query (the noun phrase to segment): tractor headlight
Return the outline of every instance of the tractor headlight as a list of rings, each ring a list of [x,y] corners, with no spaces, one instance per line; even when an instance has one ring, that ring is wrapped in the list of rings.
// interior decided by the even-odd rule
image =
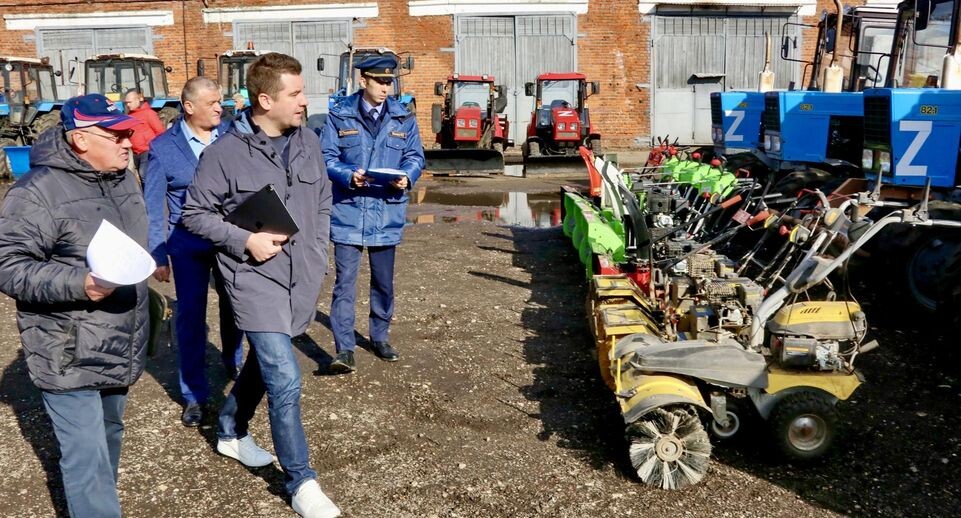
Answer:
[[[764,140],[764,150],[767,151],[771,151],[772,149],[772,139],[770,135],[765,135]]]
[[[869,149],[864,149],[862,153],[862,168],[865,170],[872,170],[874,165],[874,154],[873,150]]]
[[[566,123],[560,122],[557,126],[559,131],[566,131]]]
[[[887,174],[891,172],[891,157],[890,152],[886,151],[881,151],[879,154],[880,170],[882,174]]]
[[[577,123],[571,123],[570,126],[570,131],[576,131],[577,129]]]
[[[477,128],[478,126],[478,120],[476,119],[471,119],[469,122],[469,127],[472,128]]]
[[[466,121],[463,119],[457,119],[456,124],[457,127],[462,128],[466,127]]]
[[[781,141],[779,135],[775,135],[771,137],[772,143],[772,147],[774,152],[780,152],[781,150]]]

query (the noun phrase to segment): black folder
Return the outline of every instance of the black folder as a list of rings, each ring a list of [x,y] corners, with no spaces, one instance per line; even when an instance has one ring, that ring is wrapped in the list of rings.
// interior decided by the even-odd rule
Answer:
[[[300,231],[298,227],[272,184],[269,184],[245,200],[223,219],[226,221],[251,232],[267,232],[291,236]]]

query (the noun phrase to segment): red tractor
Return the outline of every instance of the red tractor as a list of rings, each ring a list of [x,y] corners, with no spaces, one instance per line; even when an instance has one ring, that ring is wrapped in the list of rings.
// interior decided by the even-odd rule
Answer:
[[[525,162],[555,158],[579,160],[578,148],[582,145],[592,150],[595,155],[601,155],[601,137],[592,126],[585,102],[588,97],[599,92],[599,82],[587,82],[585,75],[578,73],[546,73],[538,76],[536,83],[525,83],[525,94],[535,98],[535,105],[527,131],[527,138],[522,147],[522,152]]]
[[[509,123],[506,116],[500,115],[507,105],[506,88],[502,85],[495,85],[493,77],[488,75],[472,76],[454,74],[448,77],[446,84],[441,82],[435,83],[435,95],[444,96],[444,103],[432,105],[432,129],[436,135],[436,142],[433,149],[426,150],[427,169],[434,172],[453,174],[459,173],[502,172],[504,167],[503,151],[514,144],[509,138]]]

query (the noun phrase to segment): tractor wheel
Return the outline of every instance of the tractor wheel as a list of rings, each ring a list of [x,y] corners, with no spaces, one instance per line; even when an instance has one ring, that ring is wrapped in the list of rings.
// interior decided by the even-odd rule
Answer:
[[[663,408],[655,409],[627,427],[627,435],[631,462],[639,477],[645,484],[664,489],[678,489],[698,483],[708,471],[711,448],[709,437],[694,409],[687,407],[679,407],[668,410]]]
[[[528,142],[528,157],[537,157],[541,155],[540,143],[532,140]]]
[[[12,169],[4,149],[9,146],[14,146],[18,145],[15,140],[4,138],[0,138],[0,178],[7,179],[12,178]]]
[[[777,445],[783,454],[792,461],[811,461],[824,455],[830,448],[836,435],[839,419],[835,402],[830,396],[817,392],[805,390],[787,396],[776,405],[770,417],[770,422]]]
[[[961,245],[957,245],[951,254],[944,269],[943,276],[939,285],[937,312],[941,321],[947,323],[955,330],[961,330]]]
[[[591,150],[595,157],[603,157],[603,152],[602,148],[601,139],[597,138],[598,139],[590,139],[588,143]]]
[[[916,244],[909,253],[905,267],[905,283],[908,291],[917,308],[928,314],[932,314],[937,310],[939,285],[943,283],[942,278],[949,260],[959,244],[956,236],[947,236],[942,233],[928,232]]]
[[[180,110],[171,106],[168,106],[161,109],[158,113],[158,115],[165,129],[170,127],[175,119],[181,114]]]
[[[36,118],[31,126],[32,131],[35,139],[41,135],[45,131],[58,125],[60,121],[60,110],[52,110],[52,111]]]
[[[772,187],[771,191],[780,193],[787,197],[796,196],[802,189],[810,189],[821,188],[830,182],[834,178],[829,172],[814,168],[810,168],[791,172],[778,179]]]

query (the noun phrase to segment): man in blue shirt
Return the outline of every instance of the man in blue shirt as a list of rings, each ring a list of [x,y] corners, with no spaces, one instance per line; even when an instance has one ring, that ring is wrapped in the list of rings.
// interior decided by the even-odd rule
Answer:
[[[150,224],[149,233],[149,248],[158,266],[154,276],[159,281],[168,282],[173,268],[175,288],[178,301],[175,329],[177,339],[180,387],[185,406],[181,418],[183,424],[190,427],[199,425],[203,416],[203,405],[211,391],[205,373],[205,353],[207,342],[206,313],[209,278],[213,269],[215,276],[215,285],[219,295],[222,359],[229,378],[235,379],[243,359],[242,343],[243,335],[235,325],[229,302],[214,264],[215,252],[212,243],[189,232],[181,223],[181,211],[188,187],[192,183],[201,152],[227,130],[229,124],[221,121],[221,91],[218,84],[204,77],[194,77],[185,84],[182,95],[184,117],[151,143],[144,180],[145,197]]]
[[[322,132],[322,144],[328,175],[333,185],[333,204],[331,220],[331,239],[334,243],[336,277],[330,316],[337,354],[330,367],[332,373],[348,373],[355,370],[354,350],[356,346],[354,333],[356,282],[363,250],[367,247],[371,271],[369,333],[372,350],[383,360],[396,361],[400,354],[388,343],[388,332],[394,309],[393,283],[395,250],[401,239],[408,201],[408,192],[419,177],[424,164],[424,156],[416,117],[390,96],[397,67],[397,59],[387,56],[368,58],[355,66],[361,71],[361,91],[345,98],[331,109]],[[364,174],[367,170],[393,168],[397,173],[395,180],[376,182]]]

